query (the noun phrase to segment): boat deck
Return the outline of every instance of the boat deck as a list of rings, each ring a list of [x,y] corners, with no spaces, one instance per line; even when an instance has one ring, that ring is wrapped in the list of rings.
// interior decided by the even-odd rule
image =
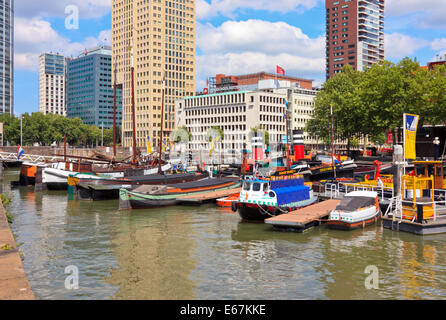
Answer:
[[[220,198],[226,197],[231,195],[236,194],[241,192],[242,188],[235,188],[233,189],[217,191],[212,191],[205,193],[180,197],[177,200],[182,204],[201,204],[207,202],[215,201]]]
[[[265,223],[272,225],[277,229],[289,229],[292,231],[304,231],[315,226],[319,224],[320,220],[328,217],[331,211],[334,210],[341,201],[342,200],[327,200],[292,212],[288,214],[281,215],[271,218],[265,220]]]

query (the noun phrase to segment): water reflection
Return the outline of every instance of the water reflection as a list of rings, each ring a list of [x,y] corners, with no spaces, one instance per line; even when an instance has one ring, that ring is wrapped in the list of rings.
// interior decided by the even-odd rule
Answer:
[[[176,210],[170,208],[161,212],[157,210],[147,210],[123,213],[119,221],[114,227],[114,236],[111,242],[118,264],[111,272],[106,281],[119,287],[119,291],[112,297],[116,299],[191,299],[195,297],[194,291],[195,285],[189,278],[190,271],[195,268],[196,263],[190,254],[195,248],[193,227],[188,222],[187,215],[180,213]]]

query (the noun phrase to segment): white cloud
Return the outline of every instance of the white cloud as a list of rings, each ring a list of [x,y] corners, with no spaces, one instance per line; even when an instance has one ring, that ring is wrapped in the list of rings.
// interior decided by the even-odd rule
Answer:
[[[197,0],[197,19],[207,19],[218,15],[222,15],[228,17],[232,17],[236,11],[248,9],[257,10],[263,10],[273,12],[278,12],[282,13],[294,11],[300,11],[312,8],[323,1],[319,0],[244,0]]]
[[[43,17],[63,17],[68,15],[65,12],[65,8],[70,5],[73,5],[77,7],[79,11],[79,18],[82,19],[101,17],[110,12],[111,8],[111,0],[56,0],[58,1],[50,0],[41,0],[37,1],[23,0],[15,0],[14,4],[16,16],[31,18],[38,16]]]
[[[275,23],[259,20],[249,20],[245,21],[228,21],[217,27],[207,24],[199,24],[197,30],[198,47],[202,53],[197,58],[198,78],[197,87],[202,88],[206,82],[202,80],[220,73],[229,74],[243,74],[263,71],[270,72],[275,72],[275,66],[280,65],[285,69],[288,75],[316,80],[320,83],[324,77],[325,63],[325,42],[323,36],[313,39],[304,34],[301,29],[282,22]]]
[[[386,0],[386,15],[391,17],[393,16],[412,15],[412,21],[411,25],[426,28],[446,28],[446,19],[443,18],[446,16],[446,0]]]
[[[68,56],[77,56],[82,50],[96,46],[103,43],[104,39],[111,39],[110,31],[106,30],[99,33],[98,37],[89,37],[80,42],[73,42],[57,33],[51,26],[50,22],[37,18],[28,19],[24,18],[15,18],[15,68],[25,70],[38,71],[38,58],[41,53],[53,51]]]
[[[389,34],[385,34],[385,45],[386,59],[400,59],[409,56],[413,54],[418,50],[423,48],[429,45],[429,42],[423,39],[412,37],[404,34],[398,33],[391,33]]]

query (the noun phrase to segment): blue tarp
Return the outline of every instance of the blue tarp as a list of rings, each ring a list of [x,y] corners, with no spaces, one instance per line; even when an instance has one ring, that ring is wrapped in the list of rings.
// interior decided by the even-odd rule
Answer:
[[[271,181],[271,187],[272,189],[279,188],[285,188],[295,186],[303,186],[304,184],[304,179],[302,178],[298,179],[282,180],[275,181]]]
[[[292,187],[279,188],[272,190],[276,193],[279,206],[306,200],[310,199],[310,188],[306,186],[294,186]]]

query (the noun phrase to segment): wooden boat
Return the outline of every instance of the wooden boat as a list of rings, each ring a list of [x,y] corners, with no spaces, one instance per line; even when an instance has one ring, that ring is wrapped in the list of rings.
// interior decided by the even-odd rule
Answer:
[[[180,197],[188,197],[209,192],[214,192],[226,190],[236,189],[240,187],[240,181],[228,178],[207,178],[201,180],[178,184],[163,185],[159,186],[149,185],[140,186],[132,190],[130,190],[123,188],[120,189],[120,209],[134,209],[153,208],[176,205],[181,202]]]
[[[100,175],[90,175],[80,174],[70,175],[68,178],[68,184],[73,187],[76,187],[77,195],[80,200],[94,200],[92,201],[111,199],[118,199],[120,190],[122,188],[130,189],[142,185],[163,185],[189,182],[203,179],[207,177],[208,173],[185,173],[159,175],[156,168],[154,173],[137,176],[131,176],[123,178],[117,178]],[[151,172],[149,169],[145,172]]]
[[[238,193],[233,195],[232,195],[228,197],[224,198],[217,199],[217,206],[222,207],[232,207],[232,203],[238,201],[240,194]]]
[[[351,230],[364,227],[370,225],[375,224],[379,218],[381,214],[378,198],[378,194],[376,192],[366,191],[353,191],[355,192],[348,193],[337,207],[331,212],[327,223],[329,228],[343,230]]]
[[[302,175],[289,175],[291,176],[274,177],[263,179],[244,179],[243,187],[238,201],[233,203],[232,210],[238,212],[243,221],[262,222],[268,218],[293,211],[310,205],[315,203],[318,199],[314,196],[313,191],[310,187],[305,185],[304,179]]]
[[[35,164],[27,162],[23,162],[21,168],[18,182],[15,181],[10,183],[13,185],[26,186],[34,185],[36,180],[36,173],[38,169],[39,168],[43,168],[47,165],[43,163],[41,163]]]

